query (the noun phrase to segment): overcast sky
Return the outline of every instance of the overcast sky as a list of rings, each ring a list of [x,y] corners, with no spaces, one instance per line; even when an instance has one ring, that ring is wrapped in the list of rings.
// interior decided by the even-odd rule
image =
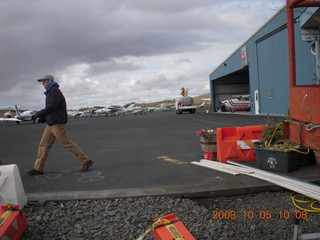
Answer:
[[[142,0],[0,0],[0,109],[16,104],[23,108],[38,110],[44,107],[44,88],[36,80],[44,74],[53,74],[67,100],[68,108],[76,109],[86,106],[117,104],[124,104],[130,102],[151,102],[179,96],[181,87],[188,88],[191,96],[201,95],[209,92],[209,74],[249,38],[285,4],[285,0]]]

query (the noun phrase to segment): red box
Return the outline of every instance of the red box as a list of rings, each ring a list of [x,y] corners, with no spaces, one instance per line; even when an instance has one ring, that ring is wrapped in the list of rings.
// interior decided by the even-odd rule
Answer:
[[[195,239],[180,220],[174,214],[170,214],[156,219],[154,221],[153,235],[155,240],[167,240],[180,239],[191,240],[195,240]]]
[[[204,152],[204,159],[207,160],[212,160],[213,161],[214,160],[214,156],[213,152]]]
[[[11,206],[15,209],[13,210],[8,210],[8,205],[4,205],[6,206],[1,206],[0,214],[0,218],[1,217],[5,219],[3,223],[0,227],[0,239],[19,240],[23,234],[23,233],[27,227],[27,221],[26,216],[25,214],[20,212],[19,207],[18,205],[10,205],[11,208]]]

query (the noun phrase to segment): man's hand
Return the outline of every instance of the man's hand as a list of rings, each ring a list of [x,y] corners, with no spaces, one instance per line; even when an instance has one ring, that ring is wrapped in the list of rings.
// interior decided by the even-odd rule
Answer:
[[[38,118],[36,114],[34,114],[34,116],[33,114],[31,118],[33,122],[34,124],[37,118]]]
[[[41,117],[38,119],[38,123],[45,123],[46,121],[45,117],[43,117],[45,118]]]

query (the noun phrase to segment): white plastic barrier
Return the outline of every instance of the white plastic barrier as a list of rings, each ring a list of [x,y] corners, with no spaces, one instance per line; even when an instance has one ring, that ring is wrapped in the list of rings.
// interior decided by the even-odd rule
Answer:
[[[20,208],[23,208],[27,203],[27,199],[24,190],[19,172],[18,167],[15,163],[10,165],[1,165],[0,168],[0,205],[4,205],[8,203],[14,204],[18,204]]]

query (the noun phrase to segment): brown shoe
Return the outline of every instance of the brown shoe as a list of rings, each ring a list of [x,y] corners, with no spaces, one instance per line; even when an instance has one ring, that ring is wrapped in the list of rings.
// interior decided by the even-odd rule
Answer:
[[[94,162],[91,160],[89,160],[89,161],[83,164],[81,170],[80,168],[80,172],[88,171],[89,167],[92,165],[93,165]]]
[[[43,173],[43,171],[35,170],[37,169],[32,168],[32,169],[26,172],[26,174],[31,175],[42,175]]]

